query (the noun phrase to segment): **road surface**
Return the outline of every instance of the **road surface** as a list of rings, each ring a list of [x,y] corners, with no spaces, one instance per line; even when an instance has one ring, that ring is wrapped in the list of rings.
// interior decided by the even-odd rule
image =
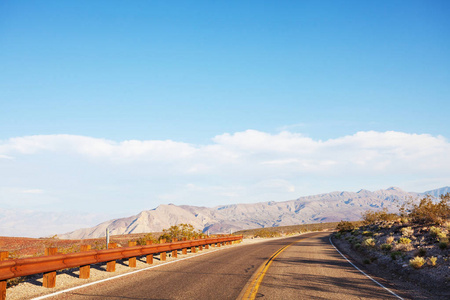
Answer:
[[[254,277],[271,256],[285,246],[290,244],[271,263],[258,287],[256,295],[258,299],[396,299],[395,297],[359,272],[343,259],[330,244],[328,240],[329,233],[310,233],[298,236],[229,248],[190,259],[177,262],[58,295],[51,299],[212,299],[236,299],[242,297],[249,288]]]

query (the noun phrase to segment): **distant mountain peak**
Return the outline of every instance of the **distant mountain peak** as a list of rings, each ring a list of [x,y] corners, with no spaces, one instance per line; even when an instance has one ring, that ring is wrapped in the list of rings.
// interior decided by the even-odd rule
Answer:
[[[362,189],[357,192],[344,192],[340,191],[303,197],[293,200],[279,202],[274,201],[255,203],[222,205],[214,207],[204,207],[184,205],[162,204],[155,209],[144,211],[137,215],[126,218],[111,220],[91,228],[82,229],[59,236],[61,238],[71,238],[75,239],[92,238],[103,235],[107,227],[112,234],[119,234],[153,232],[158,232],[173,225],[185,223],[193,224],[194,228],[213,233],[221,233],[243,229],[293,225],[305,223],[332,222],[343,220],[359,220],[364,211],[385,207],[391,211],[397,211],[396,200],[402,201],[407,198],[418,198],[423,194],[409,193],[395,187],[386,190],[372,191]]]
[[[397,187],[390,187],[385,190],[394,191],[403,191],[401,188]]]

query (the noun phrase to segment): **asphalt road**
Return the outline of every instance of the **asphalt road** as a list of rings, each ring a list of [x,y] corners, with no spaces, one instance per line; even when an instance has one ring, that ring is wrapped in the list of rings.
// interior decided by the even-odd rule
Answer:
[[[257,298],[274,299],[357,299],[365,298],[376,299],[392,299],[391,295],[354,269],[334,250],[328,241],[329,233],[311,233],[305,235],[228,248],[212,253],[185,260],[94,285],[56,296],[51,299],[237,299],[245,290],[256,270],[268,260],[279,249],[301,239],[287,248],[273,261],[261,283],[258,290]]]
[[[257,295],[257,299],[399,299],[376,284],[345,261],[329,242],[329,233],[322,233],[300,241],[285,249],[273,262],[268,269],[259,287]]]

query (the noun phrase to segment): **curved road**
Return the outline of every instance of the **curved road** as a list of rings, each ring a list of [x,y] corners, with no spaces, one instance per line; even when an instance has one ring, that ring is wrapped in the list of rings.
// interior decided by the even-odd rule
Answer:
[[[253,244],[227,248],[219,251],[166,265],[58,295],[51,299],[236,299],[245,293],[255,273],[273,254],[286,245],[290,245],[273,260],[257,290],[256,298],[278,299],[395,299],[395,297],[356,270],[338,254],[328,241],[329,233],[310,233],[303,235]]]

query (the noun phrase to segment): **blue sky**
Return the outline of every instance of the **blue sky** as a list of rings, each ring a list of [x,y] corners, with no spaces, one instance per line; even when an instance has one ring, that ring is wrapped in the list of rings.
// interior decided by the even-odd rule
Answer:
[[[127,213],[152,208],[162,203],[206,205],[292,199],[303,195],[338,190],[377,189],[397,185],[404,189],[421,191],[448,185],[450,174],[448,170],[450,87],[450,3],[446,1],[224,1],[220,3],[209,1],[1,1],[0,6],[0,190],[0,201],[6,208],[63,211],[82,210],[88,204],[101,211],[109,200],[119,203],[125,199],[130,203]],[[107,208],[109,214],[126,213],[120,209]],[[265,146],[277,142],[275,149]],[[351,157],[361,158],[357,164]]]

